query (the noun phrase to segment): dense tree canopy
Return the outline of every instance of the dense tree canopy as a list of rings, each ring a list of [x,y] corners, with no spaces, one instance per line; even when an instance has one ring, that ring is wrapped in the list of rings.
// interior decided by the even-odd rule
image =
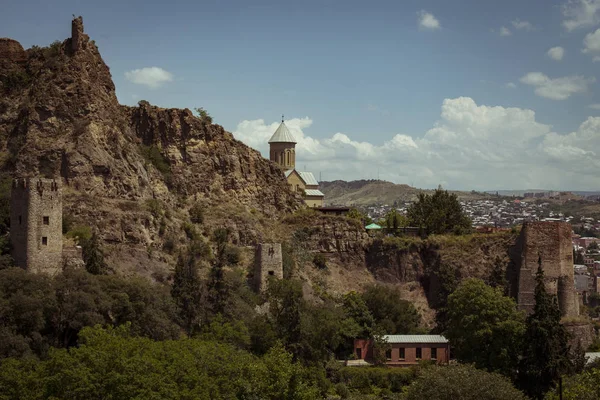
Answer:
[[[311,381],[308,370],[292,362],[292,356],[280,346],[275,346],[261,358],[229,345],[216,342],[189,339],[157,342],[146,338],[132,337],[126,327],[107,329],[97,327],[84,329],[80,332],[81,344],[77,348],[53,350],[46,361],[33,361],[28,359],[3,361],[0,365],[0,399],[26,400],[47,398],[80,399],[227,399],[235,398],[252,399],[315,399],[321,397],[319,391]]]
[[[521,312],[517,311],[516,302],[511,298],[503,296],[501,289],[488,286],[482,281],[477,279],[469,279],[462,282],[455,291],[448,297],[447,315],[448,319],[446,336],[450,340],[456,359],[461,362],[473,363],[476,367],[486,369],[492,372],[499,372],[509,377],[514,377],[516,370],[525,328],[525,315]]]
[[[450,399],[473,400],[526,400],[526,396],[513,387],[509,380],[501,375],[480,370],[472,366],[458,365],[457,366],[433,367],[425,370],[408,388],[406,395],[406,400],[445,400]]]
[[[418,200],[408,208],[407,213],[409,225],[421,228],[425,234],[440,234],[451,233],[460,234],[468,232],[471,227],[471,221],[463,211],[457,196],[439,188],[431,195],[422,193],[418,195]]]
[[[411,302],[401,299],[401,293],[397,288],[383,285],[369,285],[363,294],[364,301],[374,319],[376,324],[384,334],[404,334],[417,333],[420,320],[420,315]]]

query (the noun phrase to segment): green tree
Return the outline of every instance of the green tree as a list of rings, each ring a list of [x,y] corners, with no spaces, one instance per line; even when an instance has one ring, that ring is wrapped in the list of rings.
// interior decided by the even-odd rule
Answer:
[[[385,334],[408,334],[418,332],[418,327],[421,319],[420,315],[411,302],[401,299],[401,293],[397,288],[381,285],[369,285],[363,294],[364,300],[376,323]]]
[[[557,387],[547,394],[546,399],[549,400],[557,400],[561,399],[568,400],[596,400],[600,398],[600,385],[598,384],[600,381],[600,368],[592,368],[581,373],[570,377],[566,377],[563,382],[563,392],[561,397]]]
[[[89,239],[80,240],[82,247],[83,258],[85,263],[85,267],[88,272],[95,275],[106,274],[108,267],[104,259],[104,254],[100,246],[97,234],[94,232]]]
[[[574,264],[576,264],[583,265],[585,262],[583,253],[574,249],[573,250],[573,256]]]
[[[502,295],[502,289],[489,287],[482,281],[478,279],[467,279],[460,284],[456,290],[448,298],[447,315],[448,319],[446,335],[452,346],[454,355],[458,361],[465,363],[472,363],[478,368],[486,369],[492,372],[499,372],[510,378],[515,378],[519,356],[525,330],[525,317],[523,313],[518,311],[515,301],[511,298]]]
[[[201,120],[209,124],[212,124],[212,118],[208,112],[202,107],[198,108],[195,108],[195,110],[198,114]]]
[[[347,214],[346,213],[346,217],[354,219],[359,221],[364,225],[368,225],[372,223],[373,221],[368,215],[362,212],[356,208],[351,208]]]
[[[208,287],[209,292],[208,297],[211,307],[211,311],[215,314],[224,314],[228,311],[229,293],[229,289],[225,278],[224,269],[228,262],[228,243],[230,231],[226,228],[216,228],[213,233],[213,240],[217,245],[215,261],[211,269]]]
[[[556,297],[546,292],[544,281],[544,273],[540,256],[538,269],[536,274],[535,305],[533,313],[527,317],[524,349],[521,361],[519,365],[519,372],[517,382],[519,387],[532,398],[542,399],[544,395],[558,380],[561,375],[573,370],[572,364],[569,355],[568,339],[569,335],[565,328],[560,322],[560,313]]]
[[[273,280],[269,282],[267,290],[267,298],[269,302],[269,311],[273,320],[273,324],[278,336],[286,347],[295,354],[299,353],[298,345],[302,339],[301,322],[301,313],[304,306],[304,301],[302,295],[302,287],[299,281],[291,280]]]
[[[433,400],[460,399],[465,400],[527,400],[526,396],[518,390],[514,388],[508,379],[496,373],[491,373],[466,365],[458,365],[454,366],[435,366],[425,369],[421,375],[408,387],[406,394],[406,400],[420,400],[424,399]]]
[[[415,203],[411,204],[407,211],[409,225],[421,228],[425,234],[442,234],[449,233],[462,234],[470,231],[471,227],[471,220],[467,217],[462,208],[456,194],[452,194],[439,188],[431,195],[420,193],[418,199]]]
[[[389,229],[395,231],[399,228],[402,227],[408,226],[408,221],[407,217],[398,212],[394,207],[385,215],[385,226]]]
[[[504,292],[508,283],[506,279],[506,265],[499,256],[496,256],[493,267],[488,280],[490,286],[502,289]]]
[[[176,266],[171,294],[175,302],[183,326],[188,334],[191,335],[199,329],[204,318],[203,312],[205,292],[204,287],[198,273],[197,261],[190,250],[184,254],[180,254]]]

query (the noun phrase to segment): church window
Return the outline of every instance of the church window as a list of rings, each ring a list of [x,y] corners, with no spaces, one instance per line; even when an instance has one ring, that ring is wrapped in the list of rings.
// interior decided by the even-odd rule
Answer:
[[[43,224],[45,225],[49,225],[49,216],[43,216]]]
[[[288,150],[287,155],[287,164],[290,165],[290,154]]]
[[[18,217],[19,221],[19,225],[23,224],[22,223],[22,217],[20,214]]]
[[[48,243],[48,238],[46,237],[42,237],[42,245],[47,245]]]

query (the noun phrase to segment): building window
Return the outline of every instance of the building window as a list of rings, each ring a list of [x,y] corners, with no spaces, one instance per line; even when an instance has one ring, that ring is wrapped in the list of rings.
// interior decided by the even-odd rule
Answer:
[[[22,216],[20,215],[18,216],[19,224],[20,226],[22,223]]]
[[[43,216],[43,224],[45,225],[49,225],[49,216]]]
[[[42,245],[47,245],[48,243],[48,238],[46,237],[42,237]]]
[[[386,359],[387,361],[391,361],[392,359],[392,351],[393,350],[390,349],[386,350]]]
[[[404,360],[405,358],[405,348],[399,348],[399,358],[400,360]]]
[[[287,165],[290,165],[290,153],[288,152],[286,152],[287,158]]]
[[[437,348],[431,348],[431,360],[437,360]]]
[[[422,358],[422,348],[416,348],[416,359],[419,360]]]
[[[275,276],[274,271],[268,271],[268,275],[270,276],[274,276],[274,274]]]

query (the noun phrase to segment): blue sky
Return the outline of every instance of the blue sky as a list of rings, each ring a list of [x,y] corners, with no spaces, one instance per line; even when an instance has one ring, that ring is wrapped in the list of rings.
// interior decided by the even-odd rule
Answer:
[[[0,18],[0,35],[18,39],[26,47],[69,37],[71,14],[83,15],[86,32],[95,40],[113,76],[122,104],[136,104],[141,98],[164,107],[205,107],[219,124],[265,154],[264,140],[284,112],[290,129],[299,137],[298,160],[326,179],[357,179],[374,177],[379,169],[381,178],[433,188],[439,183],[457,189],[541,188],[598,189],[600,182],[596,177],[600,130],[595,131],[600,110],[589,107],[600,102],[598,66],[593,57],[600,57],[600,34],[593,36],[600,25],[600,0],[528,1],[457,0],[353,1],[329,0],[296,2],[280,1],[119,1],[90,2],[60,1],[22,1],[3,8]],[[589,176],[577,169],[565,172],[563,166],[584,162]],[[562,47],[562,59],[556,60],[546,53],[553,47]],[[473,120],[497,113],[491,121]],[[559,59],[560,49],[551,53]]]

